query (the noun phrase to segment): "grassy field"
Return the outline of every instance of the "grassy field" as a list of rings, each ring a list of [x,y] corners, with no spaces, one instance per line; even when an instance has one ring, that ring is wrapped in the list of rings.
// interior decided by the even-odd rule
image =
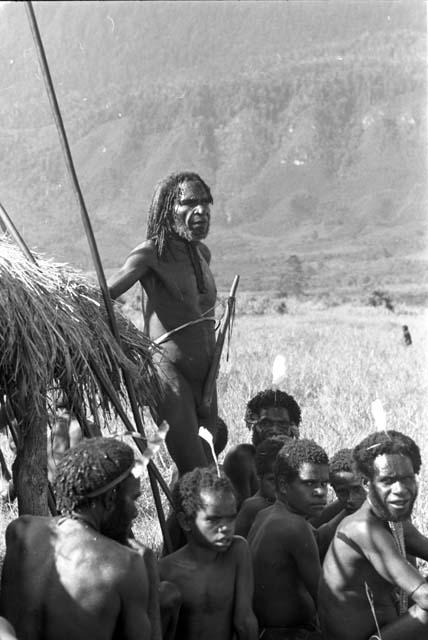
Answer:
[[[287,362],[287,379],[281,387],[296,398],[302,409],[301,435],[315,439],[331,455],[341,447],[352,446],[374,429],[370,413],[370,404],[376,397],[382,401],[387,417],[388,428],[398,429],[414,438],[421,448],[423,464],[419,479],[420,491],[414,511],[414,523],[428,536],[428,439],[425,435],[428,419],[427,398],[428,376],[428,341],[426,318],[421,311],[408,309],[393,314],[381,308],[363,307],[339,307],[324,309],[309,303],[290,305],[289,314],[270,316],[236,316],[228,363],[223,360],[218,380],[219,412],[229,426],[229,445],[251,440],[243,422],[246,401],[260,390],[270,385],[272,364],[276,354],[283,353]],[[155,548],[160,548],[161,540],[149,487],[147,481],[140,504],[140,515],[134,527],[136,535],[144,542]],[[172,470],[171,461],[166,451],[162,451],[156,461],[166,478],[170,479]],[[15,512],[15,507],[2,507],[1,543],[5,526]],[[402,324],[408,324],[414,344],[408,348],[402,343]],[[147,431],[153,428],[148,420]]]

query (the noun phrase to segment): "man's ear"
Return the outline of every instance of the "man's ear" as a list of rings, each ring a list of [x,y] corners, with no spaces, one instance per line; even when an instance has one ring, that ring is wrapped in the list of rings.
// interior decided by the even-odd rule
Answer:
[[[279,478],[275,480],[275,487],[276,493],[279,493],[286,496],[287,492],[288,485],[284,478],[280,477]]]
[[[368,493],[369,489],[370,480],[368,477],[364,476],[362,476],[361,484],[366,493]]]
[[[177,512],[176,514],[177,520],[181,528],[185,531],[190,531],[191,527],[191,520],[188,518],[186,516],[183,512]]]
[[[110,511],[115,507],[117,498],[117,488],[113,488],[106,492],[103,497],[103,504],[106,510]]]

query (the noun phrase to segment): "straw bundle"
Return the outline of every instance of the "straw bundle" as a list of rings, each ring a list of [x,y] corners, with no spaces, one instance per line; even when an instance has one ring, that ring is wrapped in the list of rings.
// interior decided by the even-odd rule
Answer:
[[[158,385],[151,357],[153,346],[150,340],[135,328],[133,324],[116,309],[116,315],[123,351],[118,346],[110,330],[101,292],[81,273],[63,264],[57,264],[35,255],[38,264],[30,263],[17,248],[0,237],[0,402],[4,394],[10,399],[13,407],[25,408],[27,424],[45,413],[47,400],[54,412],[54,399],[60,391],[66,394],[74,412],[80,421],[90,417],[98,423],[98,412],[107,418],[114,409],[102,379],[112,384],[123,401],[126,397],[120,369],[124,366],[134,380],[138,403],[154,407],[158,391]]]

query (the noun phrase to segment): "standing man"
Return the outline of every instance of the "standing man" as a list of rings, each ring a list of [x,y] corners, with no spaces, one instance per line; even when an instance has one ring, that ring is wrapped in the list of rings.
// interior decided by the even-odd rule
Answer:
[[[374,640],[380,637],[384,640],[422,640],[428,638],[428,585],[417,569],[406,560],[405,552],[428,561],[428,540],[409,521],[417,494],[417,475],[421,465],[420,451],[414,441],[400,432],[389,430],[371,434],[355,447],[353,454],[357,471],[363,475],[368,498],[358,511],[341,521],[325,558],[320,584],[318,609],[323,635],[330,640]],[[409,598],[414,604],[408,608]]]
[[[166,440],[169,451],[181,474],[208,464],[209,458],[198,435],[200,425],[207,427],[214,435],[217,415],[217,401],[215,393],[210,407],[201,407],[204,385],[212,361],[215,345],[215,330],[214,309],[216,301],[216,287],[210,268],[210,250],[202,242],[208,234],[210,225],[210,207],[213,202],[210,189],[196,173],[176,173],[159,182],[155,189],[149,211],[147,239],[133,250],[118,273],[109,280],[109,291],[114,300],[139,281],[145,292],[143,306],[144,332],[159,345],[160,351],[154,355],[161,382],[161,396],[154,416],[158,424],[166,419],[170,427]]]
[[[66,452],[58,465],[54,488],[61,517],[22,516],[11,522],[6,531],[6,554],[3,568],[0,594],[0,613],[13,625],[20,640],[55,640],[59,638],[105,640],[147,640],[160,640],[158,576],[153,553],[131,540],[131,524],[137,513],[135,502],[140,494],[140,482],[133,472],[135,460],[132,448],[122,442],[106,438],[95,438],[84,441]]]

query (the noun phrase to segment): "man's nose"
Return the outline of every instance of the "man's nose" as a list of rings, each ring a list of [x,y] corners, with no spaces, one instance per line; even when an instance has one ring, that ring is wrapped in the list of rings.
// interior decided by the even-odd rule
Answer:
[[[321,486],[323,485],[319,485],[314,487],[314,494],[318,496],[323,496],[327,494],[327,487]]]
[[[399,480],[397,480],[392,486],[392,492],[396,495],[407,495],[409,491],[409,490],[405,483]]]

